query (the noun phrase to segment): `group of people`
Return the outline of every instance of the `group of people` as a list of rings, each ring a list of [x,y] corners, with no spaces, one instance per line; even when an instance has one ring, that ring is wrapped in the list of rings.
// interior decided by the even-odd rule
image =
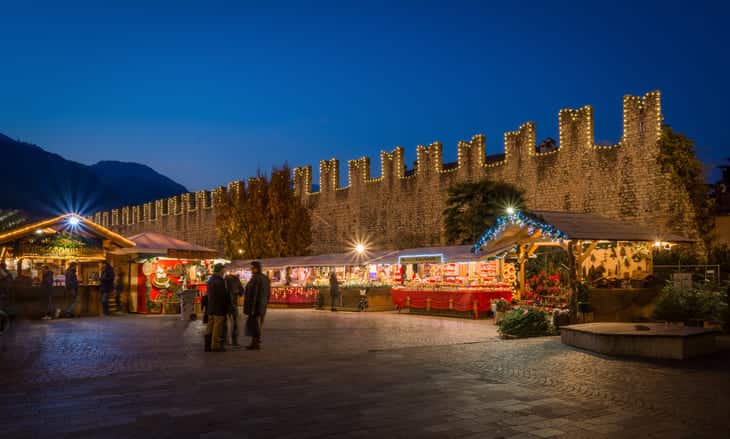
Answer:
[[[47,265],[43,265],[41,271],[41,287],[45,292],[48,300],[46,313],[42,318],[47,320],[53,318],[66,317],[70,318],[76,315],[76,308],[79,302],[79,282],[77,272],[78,266],[76,262],[70,262],[64,273],[66,290],[71,299],[65,310],[62,312],[54,307],[53,300],[54,273]],[[103,261],[101,272],[99,279],[100,283],[101,302],[104,315],[110,315],[109,304],[110,298],[114,291],[116,275],[113,266],[107,261]],[[122,285],[121,276],[116,283],[116,295],[115,295],[117,310],[121,309],[121,289]]]
[[[207,292],[202,301],[204,312],[204,322],[208,322],[205,337],[205,351],[220,352],[225,351],[229,325],[231,330],[231,346],[238,346],[239,319],[238,306],[238,298],[244,297],[243,312],[246,317],[245,326],[245,333],[252,338],[250,344],[245,348],[251,350],[261,350],[263,324],[270,295],[270,280],[262,271],[261,263],[255,260],[251,265],[252,276],[244,288],[238,276],[231,274],[224,277],[223,272],[224,268],[222,264],[216,264],[213,269],[213,273],[207,281]]]

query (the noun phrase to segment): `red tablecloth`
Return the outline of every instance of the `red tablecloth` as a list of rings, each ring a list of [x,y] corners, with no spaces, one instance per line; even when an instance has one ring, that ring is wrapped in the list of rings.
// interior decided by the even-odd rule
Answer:
[[[482,290],[477,288],[449,291],[433,291],[402,288],[391,288],[391,294],[396,308],[408,308],[408,298],[410,298],[410,307],[418,309],[426,309],[429,297],[431,299],[430,304],[430,309],[446,310],[451,309],[464,312],[474,311],[474,303],[476,300],[477,306],[477,312],[485,312],[491,309],[491,301],[497,299],[502,298],[508,301],[512,299],[512,290],[492,291]]]
[[[314,288],[292,287],[272,287],[269,303],[276,304],[301,305],[314,304],[317,296],[318,290]]]

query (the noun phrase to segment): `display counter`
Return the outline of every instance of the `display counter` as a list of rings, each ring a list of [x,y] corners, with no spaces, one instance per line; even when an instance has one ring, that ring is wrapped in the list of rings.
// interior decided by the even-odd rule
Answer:
[[[318,292],[318,288],[310,287],[286,286],[272,286],[270,295],[269,304],[287,307],[310,307],[315,304]]]
[[[337,308],[345,310],[357,310],[361,297],[361,290],[367,290],[368,308],[364,311],[393,311],[395,307],[390,292],[391,286],[361,287],[339,286],[339,295],[337,303],[335,304]],[[329,287],[319,287],[323,300],[322,308],[326,309],[331,309],[331,297]]]
[[[500,298],[511,302],[512,296],[512,289],[506,286],[502,287],[464,287],[434,288],[411,286],[392,287],[390,292],[394,304],[397,309],[440,310],[447,310],[459,312],[473,313],[475,320],[479,318],[480,313],[485,313],[491,309],[491,302]]]
[[[46,313],[48,306],[47,290],[39,286],[14,286],[9,288],[4,304],[17,318],[38,318]],[[101,297],[98,283],[88,285],[80,285],[78,291],[78,300],[74,315],[79,316],[96,316],[102,314]],[[73,300],[72,294],[64,287],[57,286],[52,288],[52,302],[54,310],[58,308],[63,312]]]

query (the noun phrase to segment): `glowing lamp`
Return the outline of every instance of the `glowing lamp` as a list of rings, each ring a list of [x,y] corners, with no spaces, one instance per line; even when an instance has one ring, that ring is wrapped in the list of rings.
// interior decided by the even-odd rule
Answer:
[[[363,254],[365,251],[365,247],[362,243],[358,243],[355,247],[355,251],[359,254]]]
[[[510,206],[506,208],[506,213],[509,215],[511,215],[515,213],[515,209],[512,207]]]
[[[75,216],[70,216],[67,221],[70,226],[77,226],[79,225],[80,221],[79,217]]]

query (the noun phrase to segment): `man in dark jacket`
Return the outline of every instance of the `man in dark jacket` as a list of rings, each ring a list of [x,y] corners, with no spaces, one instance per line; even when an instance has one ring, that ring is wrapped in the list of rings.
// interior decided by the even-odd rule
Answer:
[[[230,297],[231,305],[227,317],[227,324],[226,326],[231,328],[231,346],[239,346],[238,340],[239,328],[238,322],[239,320],[239,313],[238,306],[239,298],[244,294],[244,289],[239,277],[233,274],[227,274],[225,278],[226,287]],[[227,328],[224,334],[227,335]]]
[[[71,262],[68,268],[65,273],[65,287],[67,291],[71,298],[71,301],[65,311],[65,317],[74,317],[74,314],[76,307],[78,299],[78,280],[76,270],[76,262]]]
[[[245,288],[244,312],[247,316],[246,329],[246,333],[252,337],[251,344],[245,348],[251,350],[259,350],[261,346],[262,328],[270,295],[270,281],[268,277],[262,273],[260,262],[254,260],[251,265],[252,276]]]
[[[225,281],[222,276],[223,268],[223,264],[214,264],[213,273],[207,282],[207,289],[208,305],[207,309],[209,317],[208,319],[207,334],[210,338],[211,342],[211,350],[214,352],[225,352],[223,344],[225,335],[223,332],[225,320],[231,305],[230,297],[226,289]]]
[[[331,311],[336,311],[336,305],[339,298],[339,283],[335,272],[334,270],[330,272],[329,282],[331,301]]]
[[[48,265],[42,265],[41,282],[41,286],[45,293],[48,299],[47,310],[46,314],[42,318],[46,320],[52,319],[54,314],[53,299],[53,293],[54,273],[49,269]]]
[[[103,310],[103,314],[109,316],[109,298],[113,290],[115,277],[114,269],[108,261],[103,261],[102,265],[103,265],[101,274],[100,279],[100,283],[101,299]]]

